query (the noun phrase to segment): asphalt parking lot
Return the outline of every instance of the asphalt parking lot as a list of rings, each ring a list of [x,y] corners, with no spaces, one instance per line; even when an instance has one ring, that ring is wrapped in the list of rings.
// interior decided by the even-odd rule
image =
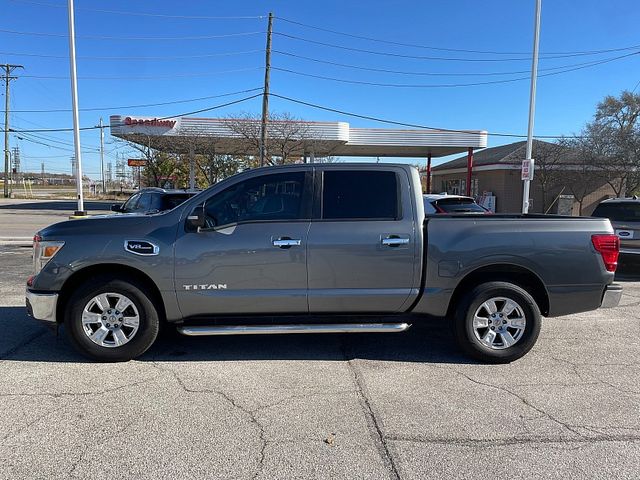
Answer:
[[[0,246],[0,478],[230,478],[439,478],[554,478],[563,479],[596,478],[638,479],[640,470],[640,272],[633,264],[620,277],[626,290],[620,308],[546,320],[537,346],[522,360],[503,366],[479,365],[457,352],[445,323],[431,323],[402,334],[191,338],[168,332],[141,359],[121,364],[96,364],[77,355],[63,337],[27,317],[23,297],[24,282],[31,270],[31,249],[15,245]]]

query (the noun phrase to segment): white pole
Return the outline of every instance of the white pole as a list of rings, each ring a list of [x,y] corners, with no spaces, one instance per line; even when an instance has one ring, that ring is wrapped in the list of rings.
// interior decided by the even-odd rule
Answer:
[[[72,102],[73,118],[73,126],[76,167],[77,207],[76,215],[87,215],[84,210],[83,199],[82,171],[81,152],[79,124],[79,114],[77,98],[77,79],[76,66],[75,43],[74,10],[74,5],[73,0],[68,0],[69,46],[70,68]]]
[[[100,148],[101,170],[102,192],[104,196],[106,193],[105,173],[104,170],[104,134],[103,121],[101,117],[100,119],[99,125],[100,129]]]
[[[541,0],[535,0],[535,13],[534,34],[533,53],[531,75],[530,97],[529,102],[529,109],[528,128],[526,150],[526,159],[530,164],[531,175],[533,174],[534,166],[534,162],[532,158],[532,149],[534,122],[535,108],[536,87],[538,66],[538,57],[541,11]],[[523,181],[523,190],[522,213],[527,214],[529,209],[530,187],[530,180],[528,179]]]

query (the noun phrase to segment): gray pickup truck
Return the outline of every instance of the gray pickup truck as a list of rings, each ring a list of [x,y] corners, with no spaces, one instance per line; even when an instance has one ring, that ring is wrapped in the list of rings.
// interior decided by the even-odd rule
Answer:
[[[464,352],[482,361],[497,363],[513,361],[528,352],[537,340],[543,316],[552,317],[617,305],[623,289],[613,282],[620,243],[607,219],[527,215],[425,215],[418,170],[407,165],[375,164],[306,164],[249,170],[224,180],[169,211],[151,215],[106,216],[61,222],[43,229],[34,238],[35,275],[27,281],[26,302],[29,313],[37,319],[63,325],[70,341],[83,354],[102,361],[125,361],[141,355],[154,343],[161,323],[175,324],[180,333],[193,336],[212,335],[354,332],[400,332],[431,317],[452,331]]]

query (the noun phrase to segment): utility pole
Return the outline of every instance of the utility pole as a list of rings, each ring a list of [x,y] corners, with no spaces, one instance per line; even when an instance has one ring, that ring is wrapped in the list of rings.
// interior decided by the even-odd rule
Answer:
[[[9,153],[9,94],[10,90],[9,85],[10,81],[18,77],[12,77],[11,74],[16,68],[23,68],[23,65],[5,64],[2,67],[5,73],[4,77],[5,85],[5,109],[4,144],[5,163],[4,166],[4,198],[9,198],[9,170],[10,166]]]
[[[530,185],[534,172],[534,161],[532,158],[532,149],[534,122],[535,108],[536,88],[538,65],[539,36],[540,32],[541,8],[541,0],[535,0],[535,11],[534,32],[533,53],[531,75],[531,80],[529,106],[528,131],[527,135],[526,154],[525,162],[528,162],[528,174],[527,178],[523,179],[523,187],[522,214],[528,213],[530,205]]]
[[[74,9],[74,0],[68,0],[68,13],[69,45],[70,69],[73,118],[74,148],[75,148],[76,172],[77,208],[74,215],[81,216],[87,215],[84,209],[83,198],[82,168],[80,139],[79,120],[79,112],[77,94],[77,74],[76,63],[75,40]]]
[[[101,166],[102,188],[102,192],[104,196],[106,193],[105,172],[104,171],[104,132],[103,121],[101,117],[99,122],[100,134],[100,152]]]
[[[266,45],[265,68],[264,89],[263,93],[262,116],[261,126],[260,149],[260,166],[264,166],[266,159],[267,129],[268,115],[269,92],[270,78],[271,56],[272,24],[273,26],[273,15],[270,11],[268,19],[267,40]]]

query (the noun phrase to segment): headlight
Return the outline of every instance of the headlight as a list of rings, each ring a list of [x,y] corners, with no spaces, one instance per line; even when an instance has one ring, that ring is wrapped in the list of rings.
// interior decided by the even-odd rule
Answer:
[[[34,262],[34,274],[38,274],[44,267],[56,254],[64,245],[64,242],[60,241],[42,241],[41,236],[35,235],[33,241],[33,246],[34,252],[33,256]]]

